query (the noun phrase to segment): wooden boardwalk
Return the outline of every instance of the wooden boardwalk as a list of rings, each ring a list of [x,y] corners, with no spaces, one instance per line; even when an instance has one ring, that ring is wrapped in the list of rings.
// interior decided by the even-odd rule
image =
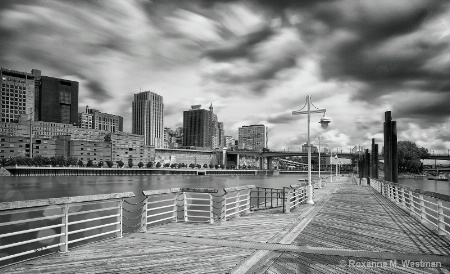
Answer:
[[[401,264],[394,268],[370,267],[352,267],[347,265],[352,263],[381,262],[390,262],[376,257],[384,251],[388,251],[387,256],[404,257],[406,253],[426,254],[430,257],[411,257],[411,261],[419,261],[423,258],[431,260],[435,257],[442,261],[442,257],[450,258],[450,241],[438,236],[390,202],[369,188],[355,185],[347,181],[329,184],[325,189],[316,190],[314,205],[303,205],[289,214],[283,214],[280,209],[263,210],[240,217],[222,224],[172,223],[148,229],[148,233],[132,233],[120,238],[92,244],[71,250],[69,253],[52,255],[33,260],[0,270],[6,273],[246,273],[393,273],[449,273],[450,266],[445,264],[438,268],[401,268]],[[361,252],[360,256],[348,256],[344,249],[378,251],[367,254]]]

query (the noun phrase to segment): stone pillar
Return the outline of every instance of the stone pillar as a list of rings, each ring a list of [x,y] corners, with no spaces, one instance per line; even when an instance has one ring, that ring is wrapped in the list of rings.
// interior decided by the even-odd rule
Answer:
[[[236,154],[236,167],[240,166],[239,165],[239,154]]]
[[[373,155],[374,161],[374,172],[372,176],[374,177],[372,178],[378,179],[378,157],[379,153],[378,144],[375,144],[375,148],[373,152],[371,152],[375,155]]]
[[[392,136],[391,138],[392,142],[391,146],[392,162],[391,161],[392,166],[392,170],[391,174],[392,178],[392,182],[397,183],[398,183],[398,161],[397,142],[397,130],[396,121],[392,121],[391,130],[392,128]]]
[[[228,148],[224,147],[222,153],[222,163],[226,168],[227,164],[227,149]]]
[[[391,170],[392,165],[391,161],[392,161],[391,147],[392,141],[392,125],[391,121],[392,119],[391,115],[391,111],[387,111],[385,112],[384,133],[384,180],[387,181],[392,181],[392,168]]]
[[[364,176],[367,180],[367,185],[370,185],[370,154],[369,149],[366,149],[365,152],[365,165],[364,169],[365,173]]]
[[[273,170],[273,165],[272,163],[273,157],[267,157],[267,169],[269,170]]]

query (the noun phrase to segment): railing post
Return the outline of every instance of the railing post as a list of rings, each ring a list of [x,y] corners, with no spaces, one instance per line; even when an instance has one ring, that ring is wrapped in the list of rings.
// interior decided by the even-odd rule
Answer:
[[[257,208],[259,211],[260,197],[260,189],[261,188],[257,187],[257,192],[256,190],[257,194]]]
[[[117,217],[117,221],[119,222],[116,227],[120,230],[116,233],[116,235],[117,238],[122,238],[123,234],[123,225],[122,227],[123,219],[123,199],[122,197],[119,201],[118,199],[118,204],[119,216]]]
[[[300,203],[301,195],[300,196],[301,191],[300,188],[296,188],[295,191],[295,205],[298,207],[300,207]]]
[[[64,244],[60,246],[60,252],[63,253],[69,252],[68,251],[68,223],[69,223],[68,219],[69,215],[68,216],[69,210],[69,204],[67,204],[62,207],[62,208],[64,216],[62,218],[62,222],[63,226],[61,228],[61,233],[65,233],[60,237],[60,243],[62,243]]]
[[[235,212],[236,217],[239,217],[240,203],[240,191],[237,191],[236,195],[236,199],[235,203],[236,201],[235,208],[236,206]]]
[[[213,203],[213,198],[211,194],[209,194],[210,202],[210,224],[214,223],[214,216],[213,212],[214,208]]]
[[[437,227],[438,231],[438,235],[443,235],[447,234],[445,232],[444,215],[443,210],[443,205],[441,200],[437,199],[437,203],[438,219]]]
[[[413,214],[414,211],[415,213],[414,206],[414,198],[412,190],[410,190],[408,191],[409,199],[409,208],[410,214],[414,215]]]
[[[404,188],[402,186],[401,191],[401,205],[404,207],[402,208],[406,208],[406,205],[405,192]]]
[[[422,223],[426,223],[427,215],[426,217],[425,209],[425,205],[424,198],[422,194],[419,194],[420,206],[421,221]]]
[[[188,217],[187,212],[188,214],[187,203],[188,205],[186,194],[187,193],[183,192],[183,214],[184,222],[188,222]]]
[[[250,213],[251,201],[251,189],[248,189],[247,200],[246,205],[246,209],[245,213],[248,214]],[[278,197],[277,199],[277,206],[278,204]]]
[[[141,213],[141,218],[140,227],[139,231],[142,232],[146,232],[147,230],[147,222],[148,216],[147,218],[148,201],[148,197],[147,195],[143,201],[143,203]]]
[[[264,207],[266,210],[267,206],[267,190],[268,189],[264,188],[264,195],[265,193],[264,198]]]
[[[174,205],[173,212],[174,210],[173,214],[174,222],[178,222],[178,208],[181,207],[179,199],[180,194],[179,192],[175,194],[174,201]]]
[[[285,202],[284,209],[285,207],[284,213],[290,213],[290,204],[291,194],[289,190],[290,189],[285,187],[284,186],[283,191],[285,191]]]

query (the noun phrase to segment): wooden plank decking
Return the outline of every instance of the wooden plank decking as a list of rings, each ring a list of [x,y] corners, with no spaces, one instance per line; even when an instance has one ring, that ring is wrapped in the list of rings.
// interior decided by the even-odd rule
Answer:
[[[51,255],[0,270],[6,273],[231,273],[314,273],[387,273],[396,272],[403,273],[407,270],[412,273],[450,273],[448,264],[438,268],[403,269],[399,268],[374,268],[348,267],[349,259],[361,263],[369,261],[375,262],[386,261],[374,258],[356,258],[345,256],[324,255],[320,248],[341,248],[409,253],[450,256],[450,241],[438,236],[389,201],[370,189],[346,182],[329,184],[325,189],[315,191],[315,205],[303,205],[289,214],[283,214],[280,209],[263,210],[240,217],[222,224],[211,224],[173,223],[148,229],[148,233],[134,233],[126,235],[120,239],[114,239],[77,248],[68,253]],[[306,247],[302,249],[298,246],[318,247],[318,253]],[[411,258],[413,262],[421,259]]]

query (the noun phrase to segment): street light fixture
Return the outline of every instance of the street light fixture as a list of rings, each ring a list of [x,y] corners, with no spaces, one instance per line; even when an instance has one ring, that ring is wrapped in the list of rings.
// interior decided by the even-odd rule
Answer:
[[[335,157],[336,163],[336,179],[338,176],[338,157],[336,153]]]
[[[302,109],[301,109],[297,111],[292,111],[292,114],[295,115],[303,114],[307,114],[308,120],[307,118],[308,124],[308,140],[307,144],[308,152],[308,198],[306,203],[310,204],[314,204],[313,199],[312,201],[313,190],[311,182],[311,156],[310,133],[310,117],[311,113],[323,113],[324,115],[321,119],[319,123],[321,123],[322,128],[327,128],[329,123],[331,122],[331,120],[325,116],[326,110],[327,109],[319,109],[312,104],[311,101],[311,95],[306,96],[306,102]],[[311,110],[311,104],[316,108],[315,110]],[[302,111],[302,110],[307,104],[307,109],[306,111]]]

